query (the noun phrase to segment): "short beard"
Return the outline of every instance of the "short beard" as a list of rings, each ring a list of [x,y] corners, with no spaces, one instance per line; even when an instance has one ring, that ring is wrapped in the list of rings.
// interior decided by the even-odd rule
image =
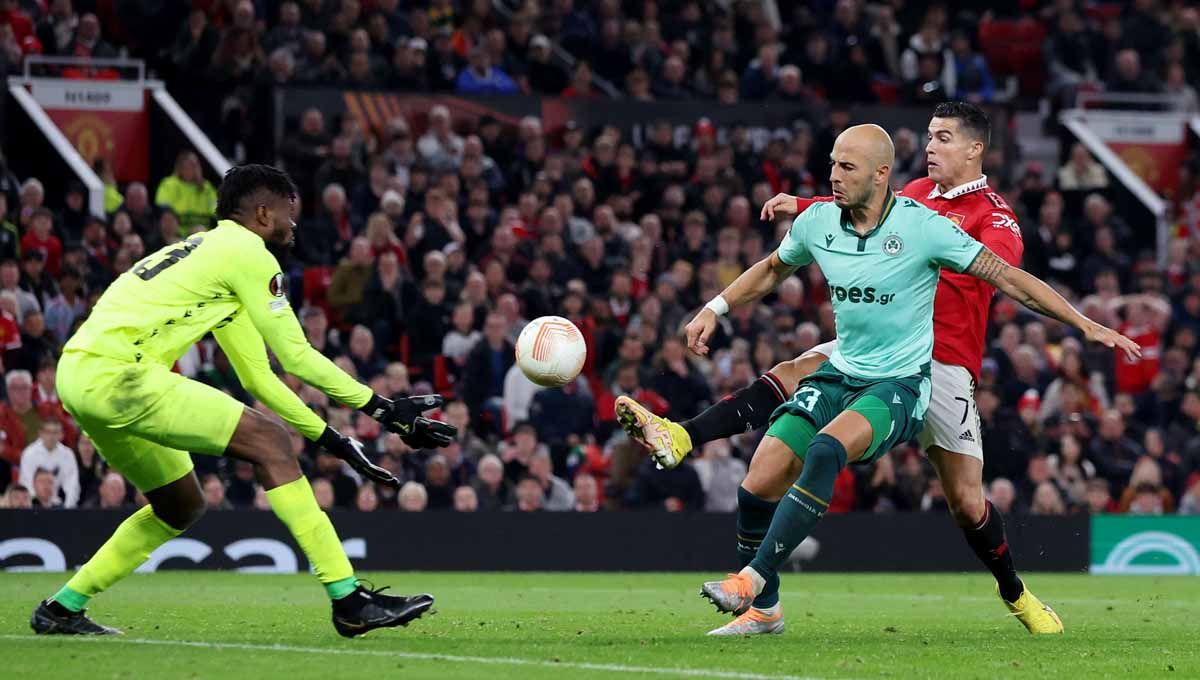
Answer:
[[[292,259],[293,251],[293,247],[292,243],[284,243],[266,242],[265,245],[268,251],[274,256],[278,263],[281,270],[285,270]]]

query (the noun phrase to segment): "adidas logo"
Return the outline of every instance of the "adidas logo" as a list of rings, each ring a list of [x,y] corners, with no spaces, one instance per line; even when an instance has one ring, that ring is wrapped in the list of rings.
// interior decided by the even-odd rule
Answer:
[[[774,550],[775,554],[778,554],[786,550],[786,546],[777,540],[775,543]]]
[[[970,431],[965,431],[959,435],[958,439],[962,441],[971,442],[975,442],[975,439],[973,435]]]
[[[902,400],[900,398],[897,393],[894,393],[892,403],[895,404],[902,404]]]

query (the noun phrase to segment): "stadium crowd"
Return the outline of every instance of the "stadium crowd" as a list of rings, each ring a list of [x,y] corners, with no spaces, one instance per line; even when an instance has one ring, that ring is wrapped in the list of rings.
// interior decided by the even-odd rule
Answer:
[[[375,423],[285,376],[290,385],[336,428],[365,442],[379,463],[406,481],[400,490],[376,487],[293,432],[293,440],[321,506],[364,510],[585,511],[643,508],[731,511],[759,432],[711,443],[675,470],[659,471],[616,425],[612,399],[627,393],[672,419],[687,418],[775,364],[835,335],[828,290],[819,268],[807,267],[759,304],[725,316],[708,359],[689,355],[678,329],[706,301],[776,245],[786,225],[759,222],[758,207],[775,193],[828,194],[824,158],[848,120],[841,106],[817,126],[799,125],[758,148],[736,130],[723,142],[705,120],[681,137],[667,121],[652,122],[641,145],[617,128],[546,130],[535,117],[510,127],[493,118],[454,120],[446,107],[433,106],[426,125],[398,116],[380,131],[306,110],[277,153],[301,190],[296,249],[284,259],[291,300],[313,345],[381,394],[444,393],[442,417],[460,428],[457,442],[439,451],[414,451]],[[776,30],[759,3],[739,3],[730,15],[710,16],[707,3],[550,3],[541,14],[527,6],[502,23],[490,3],[363,1],[241,2],[197,2],[170,51],[152,56],[165,76],[212,84],[188,104],[215,139],[243,141],[253,158],[264,93],[277,84],[316,81],[420,91],[592,95],[595,74],[637,99],[827,99],[839,103],[876,101],[891,83],[901,100],[921,107],[953,96],[988,102],[996,86],[964,26],[972,15],[925,3],[837,3],[828,17],[807,9],[809,3],[777,3],[787,30]],[[1005,513],[1200,513],[1200,167],[1193,157],[1174,202],[1177,222],[1164,267],[1138,247],[1145,227],[1117,214],[1106,170],[1077,145],[1059,168],[1009,164],[993,153],[984,170],[1021,219],[1027,269],[1051,281],[1090,317],[1121,330],[1147,348],[1141,361],[1130,362],[1000,298],[993,304],[988,352],[977,390],[989,496]],[[120,507],[145,501],[105,464],[59,403],[54,389],[56,353],[109,282],[150,252],[211,224],[216,192],[189,151],[157,186],[117,186],[104,160],[96,168],[108,185],[104,219],[87,214],[82,186],[48,197],[37,178],[17,178],[0,158],[0,347],[5,375],[0,413],[0,493],[6,507]],[[1200,41],[1195,7],[1140,0],[1110,19],[1067,0],[1042,8],[1051,93],[1095,85],[1161,92],[1195,83]],[[936,476],[915,448],[905,445],[871,465],[842,471],[831,511],[928,511],[946,505]],[[4,1],[0,22],[9,63],[25,51],[101,56],[113,52],[83,1],[55,0],[37,17],[32,2]],[[538,389],[513,366],[513,342],[526,321],[546,313],[567,316],[586,334],[590,356],[580,379],[562,389]],[[268,507],[249,464],[195,456],[210,507]],[[251,402],[219,348],[207,339],[179,360],[175,369]],[[898,128],[896,184],[923,174],[922,134]],[[579,57],[570,74],[548,60],[549,42]],[[1062,46],[1068,39],[1086,40],[1087,51]]]

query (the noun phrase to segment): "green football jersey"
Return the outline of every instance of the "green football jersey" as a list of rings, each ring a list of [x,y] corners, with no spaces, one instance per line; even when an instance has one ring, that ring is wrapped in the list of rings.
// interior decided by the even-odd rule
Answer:
[[[779,258],[788,265],[801,266],[816,261],[828,282],[835,317],[838,345],[830,359],[834,367],[848,375],[862,379],[900,378],[922,371],[931,360],[933,344],[933,304],[942,266],[961,272],[969,267],[983,246],[945,218],[909,198],[896,196],[889,191],[879,223],[864,237],[855,232],[846,214],[832,202],[815,203],[797,217],[779,247]]]
[[[325,423],[274,375],[267,358],[264,338],[284,369],[349,407],[360,407],[369,400],[373,392],[346,373],[310,345],[285,295],[284,278],[276,258],[268,251],[262,237],[227,219],[210,231],[199,233],[145,257],[108,287],[85,322],[65,346],[63,351],[80,351],[120,361],[171,365],[193,344],[212,331],[247,390],[312,440],[323,432]]]

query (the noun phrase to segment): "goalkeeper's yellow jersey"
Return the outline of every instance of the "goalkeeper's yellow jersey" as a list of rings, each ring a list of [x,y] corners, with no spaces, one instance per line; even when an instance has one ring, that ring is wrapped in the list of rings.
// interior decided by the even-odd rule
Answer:
[[[168,246],[144,258],[110,284],[85,322],[63,349],[84,352],[120,361],[172,365],[190,346],[212,331],[247,390],[312,440],[323,432],[325,423],[272,373],[265,350],[264,338],[284,369],[344,404],[361,408],[373,393],[310,346],[285,294],[284,278],[277,260],[267,249],[261,237],[233,221],[223,220],[212,230],[194,235],[185,241]]]

